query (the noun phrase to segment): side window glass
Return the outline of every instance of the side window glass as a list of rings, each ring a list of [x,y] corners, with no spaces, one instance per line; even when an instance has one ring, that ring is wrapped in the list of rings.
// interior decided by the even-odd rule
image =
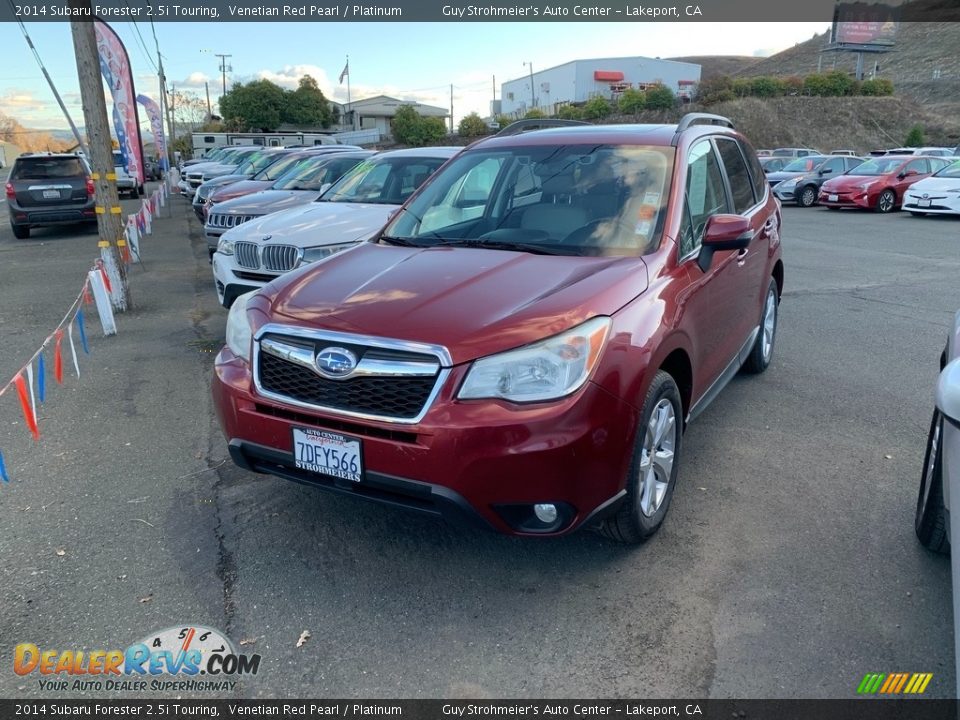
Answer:
[[[753,191],[747,167],[738,143],[731,139],[719,138],[716,142],[727,173],[733,198],[735,212],[742,214],[748,211],[755,203]]]
[[[928,162],[924,159],[911,161],[904,169],[904,172],[914,171],[920,174],[924,174],[928,172]]]
[[[716,155],[709,141],[701,141],[691,148],[687,161],[686,192],[683,217],[681,223],[679,243],[681,257],[686,257],[692,253],[700,246],[707,220],[712,215],[729,211],[729,205],[721,171]]]
[[[762,201],[765,195],[768,185],[763,169],[753,148],[748,145],[741,143],[741,149],[746,160],[751,180],[753,185],[755,200],[758,202]]]
[[[843,172],[844,161],[841,157],[836,159],[832,159],[826,162],[822,169],[831,171],[828,173],[824,173],[835,176]]]

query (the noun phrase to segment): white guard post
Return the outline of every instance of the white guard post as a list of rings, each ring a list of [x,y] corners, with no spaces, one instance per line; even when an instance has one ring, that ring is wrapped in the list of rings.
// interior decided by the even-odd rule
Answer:
[[[100,270],[96,268],[88,272],[88,277],[99,317],[104,334],[107,336],[116,334],[117,330],[109,296],[106,289]]]

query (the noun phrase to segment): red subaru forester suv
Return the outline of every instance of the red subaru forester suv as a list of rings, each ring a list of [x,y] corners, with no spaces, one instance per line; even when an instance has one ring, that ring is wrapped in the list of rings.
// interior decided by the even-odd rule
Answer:
[[[444,164],[371,241],[283,276],[257,293],[241,296],[229,312],[226,347],[218,354],[213,389],[216,409],[234,461],[242,467],[341,493],[473,522],[509,534],[551,536],[589,525],[622,542],[643,542],[662,525],[676,485],[685,425],[705,408],[739,369],[760,373],[771,363],[784,278],[780,238],[781,212],[750,144],[721,116],[690,114],[677,125],[569,126],[501,134],[474,144]]]

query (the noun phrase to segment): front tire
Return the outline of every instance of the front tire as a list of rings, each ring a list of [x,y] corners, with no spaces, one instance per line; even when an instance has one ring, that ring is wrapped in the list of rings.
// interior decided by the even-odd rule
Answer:
[[[879,196],[874,210],[879,213],[890,213],[896,208],[896,193],[891,189],[885,189]]]
[[[946,554],[951,550],[947,531],[946,512],[943,495],[942,443],[943,427],[943,418],[939,411],[934,411],[927,443],[915,518],[915,531],[919,540],[923,546],[934,552]]]
[[[751,374],[758,374],[764,372],[770,364],[774,348],[779,316],[778,308],[779,298],[778,288],[775,280],[771,279],[766,294],[761,318],[760,329],[749,355],[743,366],[744,371]]]
[[[639,544],[653,536],[660,528],[668,511],[676,483],[682,440],[682,404],[678,387],[672,376],[663,371],[658,371],[647,393],[641,414],[626,484],[627,495],[616,514],[605,519],[598,529],[601,534],[615,541],[627,544]]]
[[[796,196],[798,207],[808,208],[816,204],[818,192],[814,185],[809,185],[802,188]]]

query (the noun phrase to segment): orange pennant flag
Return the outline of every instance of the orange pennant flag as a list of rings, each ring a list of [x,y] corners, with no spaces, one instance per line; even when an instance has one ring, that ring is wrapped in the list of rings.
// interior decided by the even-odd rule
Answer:
[[[30,399],[22,373],[17,375],[15,382],[21,406],[25,420],[35,440],[39,440],[39,431],[34,413],[32,409]]]

